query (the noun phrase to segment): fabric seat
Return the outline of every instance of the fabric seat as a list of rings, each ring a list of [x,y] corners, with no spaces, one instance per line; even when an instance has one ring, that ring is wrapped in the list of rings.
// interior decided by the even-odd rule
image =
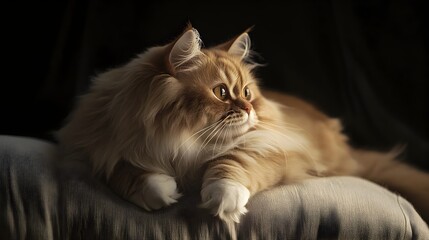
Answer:
[[[334,177],[309,180],[299,184],[278,187],[258,194],[251,198],[247,206],[249,211],[241,220],[240,224],[226,224],[199,207],[199,194],[183,196],[176,205],[161,210],[148,212],[122,199],[113,193],[104,185],[89,175],[84,167],[75,165],[58,165],[58,154],[54,143],[28,137],[10,136],[2,135],[0,139],[0,214],[1,218],[0,227],[1,239],[321,239],[429,239],[429,230],[427,225],[410,204],[404,198],[368,181],[353,177]]]

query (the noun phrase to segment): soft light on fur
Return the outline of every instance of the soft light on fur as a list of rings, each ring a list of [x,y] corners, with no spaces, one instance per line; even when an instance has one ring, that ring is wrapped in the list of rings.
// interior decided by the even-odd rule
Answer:
[[[309,104],[299,99],[279,93],[266,91],[262,93],[252,72],[256,64],[250,60],[250,38],[246,32],[220,45],[203,49],[198,32],[189,26],[183,34],[170,44],[151,48],[124,65],[110,70],[97,76],[87,94],[82,96],[67,123],[59,132],[58,136],[66,160],[89,162],[95,174],[105,179],[112,189],[125,198],[149,211],[175,203],[189,185],[196,183],[201,188],[202,206],[226,221],[239,221],[240,216],[247,211],[245,206],[249,198],[258,192],[280,184],[294,183],[310,178],[335,175],[361,175],[399,191],[402,190],[423,214],[428,218],[428,210],[422,202],[429,202],[429,178],[427,174],[395,161],[395,155],[351,149],[342,133],[341,123],[336,119],[329,118]],[[405,183],[395,178],[403,171],[411,175]]]

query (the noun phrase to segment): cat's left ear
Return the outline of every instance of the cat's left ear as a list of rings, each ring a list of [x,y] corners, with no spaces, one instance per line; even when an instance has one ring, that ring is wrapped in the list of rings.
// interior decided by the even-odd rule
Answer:
[[[187,30],[174,42],[170,51],[168,60],[170,65],[174,72],[179,71],[185,69],[189,62],[191,64],[193,59],[202,53],[201,50],[201,40],[198,31],[190,26],[189,26]]]
[[[217,46],[216,48],[221,49],[228,52],[229,54],[237,56],[242,60],[246,60],[249,56],[250,55],[251,43],[250,37],[248,33],[249,30],[248,30],[236,37],[227,42]]]

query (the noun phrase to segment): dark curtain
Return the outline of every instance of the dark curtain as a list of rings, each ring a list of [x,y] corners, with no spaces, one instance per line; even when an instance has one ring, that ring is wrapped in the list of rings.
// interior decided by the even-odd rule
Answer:
[[[3,68],[0,134],[24,135],[53,140],[52,132],[59,128],[70,111],[77,96],[85,91],[92,77],[102,71],[122,64],[150,46],[167,43],[180,34],[188,22],[198,29],[206,46],[220,43],[253,26],[251,36],[254,50],[259,53],[258,61],[267,64],[256,72],[262,80],[263,86],[296,95],[310,101],[330,115],[342,119],[352,144],[356,146],[375,149],[388,149],[397,144],[405,144],[407,149],[402,157],[407,161],[429,171],[429,71],[429,31],[426,1],[400,0],[310,0],[273,3],[267,1],[247,2],[223,1],[208,2],[162,1],[75,1],[71,0],[4,6],[11,16],[6,19],[3,37],[6,41]]]

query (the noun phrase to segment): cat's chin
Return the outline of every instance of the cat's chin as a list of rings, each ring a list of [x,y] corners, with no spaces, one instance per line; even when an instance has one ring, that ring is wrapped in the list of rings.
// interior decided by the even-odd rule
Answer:
[[[236,114],[239,116],[234,117],[232,122],[228,124],[227,129],[228,132],[231,138],[233,138],[240,137],[251,129],[256,125],[257,119],[255,114],[253,111],[249,114],[243,114],[245,113],[240,114]]]
[[[233,139],[241,136],[245,134],[255,127],[255,121],[250,121],[250,119],[245,122],[241,124],[237,124],[228,127],[227,131],[231,139],[232,137]]]
[[[227,130],[228,136],[231,139],[233,139],[241,136],[247,132],[248,132],[250,128],[251,127],[246,124],[247,125],[239,126],[229,127],[231,128]]]

